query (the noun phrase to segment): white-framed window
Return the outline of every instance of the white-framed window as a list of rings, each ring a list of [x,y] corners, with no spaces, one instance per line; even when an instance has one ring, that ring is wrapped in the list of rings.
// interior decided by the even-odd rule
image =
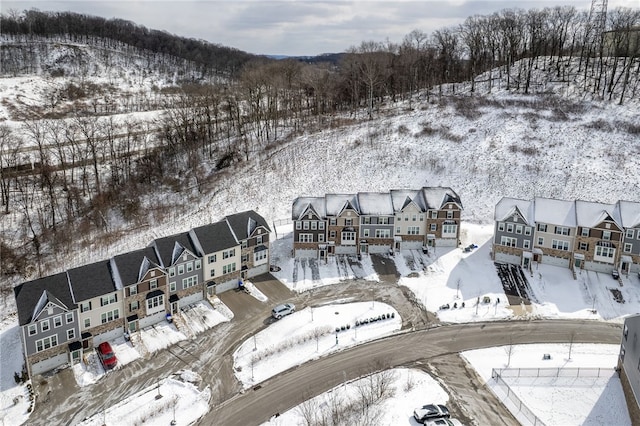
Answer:
[[[193,276],[185,278],[182,281],[182,288],[185,289],[196,285],[197,283],[197,276]]]
[[[611,239],[611,231],[603,231],[602,238],[603,240],[608,241]]]
[[[53,324],[54,328],[57,328],[61,326],[62,324],[62,317],[63,316],[59,315],[53,318]]]
[[[555,234],[560,235],[570,236],[570,231],[568,227],[558,226],[556,226],[555,229]]]
[[[129,308],[130,312],[131,312],[135,311],[139,309],[139,301],[135,300],[137,301],[134,301],[129,304]]]
[[[505,230],[505,226],[504,222],[499,222],[498,225],[498,231],[504,232],[503,231]]]
[[[248,242],[247,240],[243,240],[242,242],[241,240],[241,248],[244,249],[248,247]]]
[[[73,313],[71,312],[65,314],[66,322],[67,324],[73,322]]]
[[[303,224],[303,230],[309,230],[310,226],[309,221],[304,221]]]
[[[129,296],[130,296],[134,295],[138,293],[137,285],[131,285],[133,286],[129,286]],[[174,273],[173,275],[175,275],[175,271],[174,269]],[[173,268],[171,268],[172,269],[173,271]]]
[[[49,319],[45,319],[47,320],[43,320],[40,324],[41,328],[40,326],[42,332],[48,331],[50,328],[50,324]]]
[[[241,257],[241,263],[245,263],[248,262],[248,254],[243,254]]]
[[[369,237],[370,235],[370,229],[366,228],[364,229],[363,230],[363,237]]]
[[[390,229],[376,229],[375,232],[375,238],[390,238],[391,234]],[[418,228],[419,230],[419,227],[415,227]]]
[[[36,351],[39,352],[54,347],[58,345],[57,336],[58,335],[53,335],[43,339],[37,340],[36,343]]]
[[[302,222],[300,221],[296,221],[295,224],[295,229],[297,230],[301,230],[302,228]]]
[[[425,216],[424,214],[420,214],[419,217],[419,221],[422,221],[420,222],[424,221]]]
[[[386,216],[382,216],[378,217],[378,224],[384,225],[388,225],[390,222],[390,218]]]
[[[331,218],[330,221],[330,226],[334,226],[338,223],[337,222],[336,218]]]
[[[170,282],[169,285],[170,292],[175,292],[177,288],[176,282]]]
[[[234,262],[223,266],[223,274],[227,274],[236,271],[236,263]]]
[[[530,240],[525,239],[524,241],[523,239],[523,248],[525,249],[529,249],[530,247]]]
[[[504,246],[512,247],[516,247],[517,243],[517,239],[513,237],[502,236],[500,244]]]
[[[443,227],[442,231],[443,237],[456,235],[457,231],[457,225],[455,224],[444,224]]]
[[[198,260],[195,260],[195,268],[196,270],[200,270],[201,268],[202,263],[200,259],[196,259]]]
[[[297,236],[299,237],[299,242],[304,243],[314,242],[313,241],[313,234],[309,233],[301,233]]]
[[[193,271],[193,262],[188,262],[186,265],[186,272],[188,273]]]
[[[331,230],[330,233],[330,237],[331,239],[335,239],[336,235],[336,231],[335,230]]]
[[[146,300],[147,310],[148,312],[153,313],[162,311],[164,308],[164,295],[162,294],[157,296],[150,298]]]
[[[404,215],[404,221],[409,221],[409,215]]]
[[[624,246],[624,252],[629,253],[632,251],[632,246],[634,246],[630,243],[625,243]]]
[[[418,226],[408,226],[407,229],[407,234],[410,235],[419,235],[420,233],[420,227]],[[376,233],[378,231],[377,229]]]
[[[325,225],[324,221],[320,221],[318,225],[319,230],[323,230],[325,229]]]
[[[231,249],[228,250],[224,251],[223,252],[223,259],[227,259],[235,256],[235,248]]]
[[[28,335],[31,336],[36,335],[37,333],[37,327],[35,324],[31,324],[27,326],[28,330]]]
[[[360,218],[361,220],[361,224],[370,224],[371,222],[371,218],[368,216],[364,216]]]
[[[90,328],[91,326],[91,322],[90,318],[85,318],[84,321],[84,327],[86,328]]]
[[[417,214],[412,214],[412,220],[413,222],[417,221]]]
[[[101,306],[105,306],[117,302],[117,297],[116,293],[114,293],[109,295],[103,296],[101,298]]]
[[[261,235],[257,236],[256,237],[256,245],[262,244],[263,242],[263,236]]]
[[[581,236],[585,237],[589,237],[590,229],[591,228],[586,227],[582,227],[581,230]]]
[[[150,289],[155,289],[159,286],[158,285],[157,279],[154,279],[150,281],[149,284]]]
[[[584,251],[588,251],[589,247],[589,244],[585,242],[580,242],[579,245],[579,250]]]
[[[325,238],[324,234],[318,234],[318,242],[324,242],[324,236]]]
[[[446,212],[447,214],[447,219],[453,219],[454,217],[454,212],[452,211],[448,211]]]
[[[254,253],[254,263],[260,262],[261,260],[265,260],[267,257],[267,250],[261,250],[259,251]]]
[[[349,231],[345,231],[341,233],[341,240],[342,244],[348,245],[352,245],[355,244],[356,236],[355,232]]]
[[[552,248],[560,250],[567,251],[569,250],[569,243],[568,241],[552,239]]]
[[[71,340],[75,338],[75,329],[68,329],[67,332],[67,340]]]
[[[634,229],[627,229],[626,232],[626,238],[632,239],[634,236]]]
[[[600,246],[596,246],[596,250],[595,255],[597,257],[612,259],[614,258],[615,254],[615,248],[611,247]]]
[[[436,211],[431,211],[431,218],[433,219],[437,219],[438,217],[438,212]]]
[[[183,264],[179,264],[177,268],[177,274],[179,275],[183,275],[185,272],[185,265]]]
[[[175,277],[176,273],[175,267],[171,267],[170,269],[169,267],[169,277]]]
[[[547,232],[547,225],[541,223],[537,225],[539,233],[540,232]]]
[[[507,223],[506,226],[506,231],[509,233],[513,233],[514,229],[514,225],[511,223]]]
[[[524,235],[529,236],[531,236],[532,230],[532,228],[528,226],[524,228]]]
[[[210,272],[210,276],[211,278],[215,277],[215,269],[211,269]]]
[[[542,237],[538,237],[537,241],[537,245],[542,246],[544,245],[544,238]]]
[[[430,231],[434,232],[437,231],[437,224],[433,223],[431,224],[430,225]]]
[[[80,304],[80,308],[81,312],[86,312],[90,310],[91,310],[91,302],[89,301],[85,301],[87,302],[81,302]]]
[[[516,225],[516,234],[522,234],[523,232],[523,226],[521,225]]]
[[[396,229],[395,233],[399,235],[401,233],[401,229],[400,227],[396,227]]]
[[[208,262],[209,264],[217,262],[216,261],[217,255],[215,254],[211,255],[209,255],[208,258]]]
[[[317,228],[318,222],[316,221],[312,221],[311,224],[311,230],[317,230]]]
[[[345,218],[345,226],[352,226],[353,224],[353,219],[349,218]]]
[[[101,314],[101,323],[104,324],[108,322],[113,321],[119,318],[119,311],[118,309],[114,309],[114,310],[106,312]]]

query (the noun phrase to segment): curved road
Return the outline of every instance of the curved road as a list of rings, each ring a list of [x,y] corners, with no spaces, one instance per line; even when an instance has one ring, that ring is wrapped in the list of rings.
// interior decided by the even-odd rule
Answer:
[[[255,387],[233,397],[213,408],[198,424],[205,425],[252,425],[264,422],[277,412],[283,412],[311,397],[321,393],[344,382],[383,368],[411,365],[443,356],[456,354],[461,351],[502,345],[534,343],[596,343],[619,344],[621,337],[621,326],[617,324],[583,320],[564,320],[552,321],[543,320],[539,321],[517,321],[451,325],[392,336],[365,344],[307,363],[268,380]]]

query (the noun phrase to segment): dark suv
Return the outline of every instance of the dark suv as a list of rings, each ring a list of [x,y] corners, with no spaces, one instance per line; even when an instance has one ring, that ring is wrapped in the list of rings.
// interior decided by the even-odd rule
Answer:
[[[414,410],[414,416],[415,420],[421,423],[424,423],[429,420],[441,418],[450,418],[450,413],[446,406],[437,404],[428,404]]]

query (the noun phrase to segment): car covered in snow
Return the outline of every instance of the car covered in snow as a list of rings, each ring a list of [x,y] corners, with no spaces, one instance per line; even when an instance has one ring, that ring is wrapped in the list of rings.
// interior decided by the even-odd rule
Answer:
[[[117,358],[111,346],[108,342],[103,342],[98,345],[97,350],[98,355],[105,369],[112,369],[117,366]]]
[[[276,319],[280,319],[285,316],[291,314],[296,311],[295,310],[295,305],[291,303],[284,303],[286,304],[282,304],[278,305],[272,309],[272,317]]]
[[[430,420],[438,419],[443,418],[450,418],[450,413],[446,406],[438,404],[427,404],[414,410],[414,416],[415,420],[421,423],[424,423]]]
[[[463,426],[463,425],[459,420],[452,418],[441,418],[439,419],[429,420],[424,423],[425,426]]]

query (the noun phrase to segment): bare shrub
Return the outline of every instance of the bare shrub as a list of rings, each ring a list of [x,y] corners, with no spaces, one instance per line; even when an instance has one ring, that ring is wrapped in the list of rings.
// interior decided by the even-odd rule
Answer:
[[[532,146],[527,146],[523,147],[516,144],[513,144],[509,146],[509,151],[513,153],[521,153],[528,156],[535,156],[539,154],[539,151],[536,147]]]
[[[432,123],[424,122],[419,124],[423,127],[422,128],[420,132],[416,134],[416,137],[423,136],[430,136],[436,134],[438,130],[430,125]]]
[[[599,119],[585,125],[586,128],[602,131],[609,132],[611,132],[613,129],[612,125],[609,122],[602,119]]]
[[[398,133],[404,135],[408,133],[409,131],[409,129],[404,125],[400,125],[398,128]]]
[[[628,122],[616,121],[613,126],[619,131],[623,131],[632,135],[639,135],[640,133],[640,125],[638,124],[630,123]]]

